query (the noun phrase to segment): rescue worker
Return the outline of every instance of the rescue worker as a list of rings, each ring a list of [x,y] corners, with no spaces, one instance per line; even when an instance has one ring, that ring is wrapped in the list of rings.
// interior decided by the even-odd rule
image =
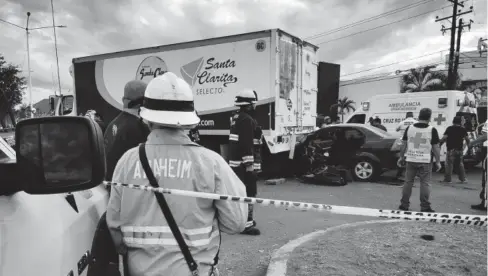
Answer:
[[[486,188],[487,168],[487,143],[488,145],[487,138],[487,124],[485,123],[482,129],[482,135],[480,136],[469,144],[469,148],[471,148],[478,145],[482,143],[483,144],[482,149],[482,160],[483,158],[482,165],[483,170],[482,173],[482,189],[479,196],[481,200],[481,203],[476,205],[471,205],[471,209],[486,211],[487,209],[487,197],[488,197]]]
[[[257,173],[261,168],[261,157],[260,153],[262,137],[262,132],[253,116],[257,99],[257,93],[250,89],[244,89],[235,97],[235,105],[240,107],[239,111],[235,113],[231,120],[231,125],[229,139],[229,163],[236,174],[246,186],[247,197],[257,197]],[[246,227],[242,234],[253,235],[260,235],[260,231],[256,227],[256,223],[253,218],[253,205],[249,203],[248,207],[249,211]]]
[[[396,131],[398,132],[403,136],[407,127],[418,122],[414,119],[414,115],[413,112],[407,112],[406,114],[406,118],[397,125]],[[400,180],[401,176],[402,176],[404,171],[404,167],[399,167],[398,166],[396,175],[395,180]]]
[[[104,137],[106,156],[106,165],[107,169],[106,176],[106,180],[111,181],[113,172],[118,161],[126,151],[136,146],[140,143],[145,142],[149,133],[149,128],[142,121],[139,116],[139,109],[142,104],[144,94],[147,84],[138,80],[131,80],[125,86],[124,91],[124,95],[122,99],[123,103],[123,111],[109,123],[104,133]]]
[[[185,81],[177,77],[174,73],[168,72],[150,81],[146,88],[144,100],[140,115],[151,130],[145,145],[148,161],[160,187],[200,192],[213,193],[246,197],[245,187],[226,162],[220,155],[190,141],[187,132],[201,121],[195,113],[192,89]],[[191,275],[189,267],[171,231],[153,192],[117,187],[113,187],[107,210],[107,223],[116,247],[121,255],[126,253],[128,276]],[[215,267],[220,245],[220,230],[231,235],[244,231],[247,214],[246,205],[239,202],[176,196],[164,196],[194,260],[198,266],[199,275],[219,275]],[[140,162],[138,146],[126,152],[118,162],[113,175],[113,181],[150,186]]]
[[[414,115],[413,112],[407,112],[406,114],[406,118],[397,125],[396,131],[401,133],[401,135],[403,135],[407,127],[415,123],[417,123],[417,120],[414,119]]]
[[[321,128],[323,128],[327,126],[332,124],[332,120],[331,120],[330,116],[325,116],[323,120],[323,122],[321,126]]]
[[[199,144],[200,140],[200,134],[198,128],[198,126],[195,126],[195,127],[189,130],[189,134],[188,135],[191,141],[195,143]],[[198,117],[198,112],[195,111],[195,112],[197,115]]]
[[[419,113],[418,122],[410,126],[408,126],[402,138],[403,144],[400,154],[400,163],[405,164],[406,170],[405,182],[403,186],[401,202],[399,209],[405,211],[409,211],[411,193],[415,178],[418,175],[420,179],[420,200],[421,212],[436,212],[431,208],[430,197],[430,189],[432,174],[432,157],[435,157],[435,171],[437,172],[441,169],[440,156],[440,148],[439,143],[440,139],[436,128],[429,125],[432,115],[432,110],[429,108],[422,108]]]

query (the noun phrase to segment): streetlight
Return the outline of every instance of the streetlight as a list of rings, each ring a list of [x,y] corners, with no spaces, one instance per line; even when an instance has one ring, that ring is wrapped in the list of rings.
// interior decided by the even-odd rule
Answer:
[[[27,19],[26,26],[25,28],[15,24],[8,22],[4,20],[0,20],[11,25],[25,30],[26,32],[27,55],[28,63],[28,72],[29,94],[29,106],[31,117],[32,118],[33,118],[33,114],[32,109],[33,111],[32,100],[32,85],[31,78],[30,57],[29,36],[29,31],[32,30],[44,29],[49,28],[66,28],[66,26],[65,25],[51,26],[46,26],[33,28],[29,28],[29,20],[31,13],[27,11]],[[58,70],[58,75],[59,73],[59,68]],[[59,74],[58,77],[59,79]]]

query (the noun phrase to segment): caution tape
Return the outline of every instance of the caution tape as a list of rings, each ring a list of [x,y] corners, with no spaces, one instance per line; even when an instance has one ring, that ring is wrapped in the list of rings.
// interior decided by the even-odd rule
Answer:
[[[487,216],[467,215],[460,214],[440,213],[417,212],[394,210],[388,210],[358,207],[341,206],[322,204],[269,199],[246,197],[241,197],[229,195],[224,195],[165,188],[155,188],[151,186],[110,182],[104,181],[103,185],[111,186],[126,187],[126,188],[183,196],[198,198],[203,198],[215,200],[220,200],[240,202],[248,204],[257,204],[265,206],[270,206],[299,209],[304,210],[310,210],[322,212],[328,212],[336,214],[355,215],[367,216],[384,218],[436,222],[434,223],[462,224],[478,226],[487,226]]]

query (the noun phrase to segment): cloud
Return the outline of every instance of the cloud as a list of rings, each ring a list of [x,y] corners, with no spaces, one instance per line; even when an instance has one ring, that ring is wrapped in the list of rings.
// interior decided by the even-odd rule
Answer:
[[[55,20],[57,25],[68,25],[67,29],[56,29],[57,36],[61,85],[64,94],[72,87],[72,80],[68,72],[72,58],[214,37],[274,28],[279,28],[302,38],[326,32],[354,22],[417,2],[398,0],[224,0],[141,0],[137,1],[123,0],[85,0],[81,1],[67,0],[54,0]],[[440,33],[441,23],[434,22],[436,14],[441,17],[450,15],[451,7],[445,9],[369,31],[372,28],[450,5],[446,0],[432,0],[395,14],[327,35],[309,40],[320,47],[319,60],[341,64],[342,75],[403,60],[448,48],[450,36]],[[47,97],[57,85],[53,29],[31,30],[30,39],[33,102]],[[31,12],[30,27],[52,26],[50,1],[28,0],[1,0],[0,18],[21,26],[25,25],[27,11]],[[20,65],[27,75],[26,41],[25,30],[1,23],[0,30],[4,39],[0,40],[0,51],[8,61]],[[470,32],[463,33],[462,50],[474,49],[480,36],[486,37],[486,0],[467,1],[467,5],[474,5],[475,12],[463,17],[475,21]],[[408,68],[413,65],[430,63],[443,60],[440,54],[425,58],[350,76],[357,77]]]

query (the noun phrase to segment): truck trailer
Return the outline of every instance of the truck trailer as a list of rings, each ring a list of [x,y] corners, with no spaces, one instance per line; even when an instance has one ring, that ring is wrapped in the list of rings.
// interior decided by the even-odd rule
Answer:
[[[317,58],[318,47],[279,29],[274,29],[255,32],[139,49],[75,58],[70,69],[73,79],[74,97],[69,95],[52,100],[56,115],[77,115],[91,109],[96,110],[107,124],[122,110],[122,99],[124,86],[128,81],[136,79],[148,82],[158,76],[170,71],[181,77],[193,88],[195,107],[201,119],[201,123],[198,127],[201,135],[201,144],[219,153],[226,158],[231,114],[237,109],[234,105],[235,94],[242,89],[249,88],[257,92],[256,118],[263,130],[265,141],[263,171],[266,166],[266,158],[288,152],[294,145],[294,136],[313,131],[316,125],[318,63]]]

